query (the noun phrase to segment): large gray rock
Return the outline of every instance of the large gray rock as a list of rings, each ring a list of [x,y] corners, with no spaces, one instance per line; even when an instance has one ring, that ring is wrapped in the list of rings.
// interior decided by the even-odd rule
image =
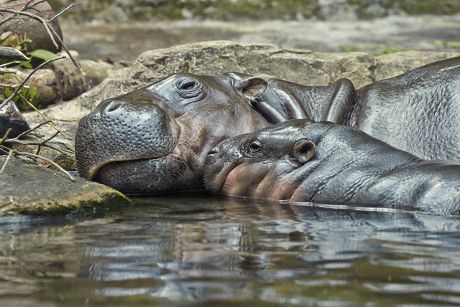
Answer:
[[[91,211],[104,208],[105,209],[117,206],[121,206],[129,204],[128,198],[119,192],[106,186],[96,183],[87,181],[81,178],[77,177],[74,183],[62,173],[33,164],[29,164],[15,158],[11,158],[3,172],[0,175],[0,214],[11,213],[44,214],[60,213],[71,211]],[[3,155],[0,159],[0,165],[3,165],[6,158]]]
[[[219,74],[231,71],[247,73],[254,75],[270,75],[274,77],[308,85],[326,85],[332,83],[340,78],[349,78],[357,88],[377,80],[395,76],[405,71],[436,61],[460,55],[456,53],[436,52],[403,52],[375,57],[363,52],[345,53],[318,53],[302,50],[282,49],[274,45],[264,44],[239,43],[227,41],[213,41],[183,45],[170,48],[148,51],[140,55],[131,67],[112,72],[100,85],[71,101],[54,106],[44,112],[53,119],[76,121],[86,114],[104,99],[125,93],[161,79],[171,74],[179,72],[185,72],[201,74]]]
[[[21,36],[25,35],[31,41],[28,46],[29,50],[44,49],[49,50],[53,52],[57,52],[61,50],[61,46],[55,34],[54,35],[57,46],[53,44],[53,43],[43,24],[39,21],[26,16],[20,16],[20,18],[11,19],[0,26],[0,33],[11,32]],[[26,13],[34,14],[44,19],[49,20],[55,16],[55,13],[47,1],[36,1],[34,2],[26,0],[15,0],[11,1],[5,0],[0,0],[0,7],[3,8],[21,11],[27,5]],[[58,19],[54,19],[51,23],[51,26],[54,30],[59,38],[62,40],[62,34]],[[7,19],[13,14],[4,12],[0,16],[0,21]]]

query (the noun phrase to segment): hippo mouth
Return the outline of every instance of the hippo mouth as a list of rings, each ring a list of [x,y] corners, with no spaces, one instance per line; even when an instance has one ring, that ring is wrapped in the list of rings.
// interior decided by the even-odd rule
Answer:
[[[186,185],[190,185],[190,190],[195,189],[199,189],[200,185],[194,186],[190,184],[195,174],[192,163],[185,157],[176,155],[176,147],[172,152],[161,157],[139,158],[133,158],[120,161],[111,160],[100,164],[93,175],[92,180],[102,183],[128,194],[161,194],[167,192],[180,190]]]

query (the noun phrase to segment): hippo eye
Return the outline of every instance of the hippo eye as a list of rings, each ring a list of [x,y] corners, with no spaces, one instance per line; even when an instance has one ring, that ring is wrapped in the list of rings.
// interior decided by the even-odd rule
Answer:
[[[189,90],[193,89],[196,85],[196,82],[194,81],[186,81],[184,82],[179,84],[179,89],[184,90]]]
[[[247,155],[251,156],[258,152],[262,149],[262,145],[260,141],[258,140],[254,140],[247,146],[246,153]]]
[[[188,78],[185,78],[177,82],[176,86],[178,90],[179,95],[183,98],[186,99],[197,98],[201,97],[204,93],[202,84],[199,81]]]

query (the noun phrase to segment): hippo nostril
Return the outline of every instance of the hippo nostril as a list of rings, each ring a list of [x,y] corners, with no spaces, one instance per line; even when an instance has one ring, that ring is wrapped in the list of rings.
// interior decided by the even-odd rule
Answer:
[[[109,113],[113,112],[117,110],[122,106],[122,102],[116,101],[112,101],[105,107],[104,111],[105,113]]]

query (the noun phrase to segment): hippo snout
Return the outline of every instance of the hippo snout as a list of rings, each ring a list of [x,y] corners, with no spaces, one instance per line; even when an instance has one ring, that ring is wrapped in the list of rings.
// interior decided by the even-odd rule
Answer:
[[[103,101],[96,109],[80,121],[76,136],[76,155],[79,173],[87,179],[93,179],[103,167],[111,163],[147,159],[153,159],[163,157],[171,153],[176,146],[180,131],[180,127],[167,111],[162,108],[160,104],[156,103],[154,97],[149,96],[147,92],[141,90]]]

